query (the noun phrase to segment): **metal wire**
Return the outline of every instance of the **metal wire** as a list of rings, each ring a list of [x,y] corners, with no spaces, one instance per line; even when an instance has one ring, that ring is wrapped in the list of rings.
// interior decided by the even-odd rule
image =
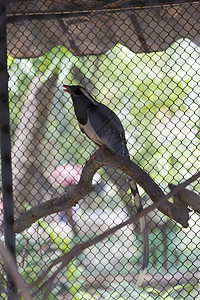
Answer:
[[[162,189],[166,194],[169,190],[168,184],[172,183],[176,185],[194,175],[200,168],[199,158],[200,120],[199,84],[200,74],[200,49],[198,43],[198,33],[194,37],[196,44],[188,39],[180,38],[179,34],[187,37],[198,31],[198,15],[194,13],[198,2],[194,4],[161,6],[158,2],[150,9],[137,10],[120,9],[112,15],[113,9],[107,10],[97,14],[93,11],[83,15],[77,14],[67,18],[60,16],[58,7],[53,10],[49,3],[36,9],[39,11],[23,18],[29,9],[25,2],[16,15],[9,13],[9,53],[15,53],[16,58],[8,57],[9,77],[10,118],[12,145],[13,186],[15,219],[34,206],[63,194],[65,190],[78,182],[84,165],[96,148],[79,130],[75,116],[70,95],[63,93],[62,84],[82,85],[99,101],[110,107],[118,115],[125,129],[128,147],[132,160],[145,170]],[[135,284],[141,265],[142,257],[142,243],[137,224],[121,229],[113,236],[84,251],[64,269],[53,265],[52,272],[61,271],[56,273],[53,284],[49,291],[51,281],[40,292],[36,287],[34,299],[112,299],[151,299],[160,298],[195,299],[199,293],[199,216],[191,212],[189,228],[183,229],[157,210],[147,215],[150,243],[150,264],[142,287],[136,289]],[[135,212],[126,175],[110,167],[101,169],[95,176],[93,183],[94,189],[74,207],[65,211],[42,218],[28,229],[16,236],[17,265],[27,284],[31,285],[54,260],[65,254],[73,247],[125,220]],[[151,204],[151,200],[140,187],[140,192],[144,206]],[[8,217],[12,212],[12,205],[6,212],[6,205],[3,211],[11,229],[13,220]],[[199,195],[199,182],[194,182],[188,188]],[[3,295],[5,287],[5,273],[2,266],[2,277],[0,291]],[[2,146],[10,147],[9,141],[2,136]],[[134,43],[138,48],[137,55],[129,50]],[[84,53],[99,53],[99,55],[81,55]],[[2,171],[10,167],[2,163]],[[152,47],[159,48],[158,52],[152,52]],[[72,52],[61,43],[62,34],[64,45],[69,47]],[[60,19],[51,21],[58,14]],[[124,44],[118,43],[119,35]],[[51,10],[47,15],[42,10]],[[129,31],[134,29],[134,34],[129,35]],[[179,21],[186,24],[181,28]],[[173,37],[178,32],[179,39]],[[162,42],[170,46],[166,49]],[[192,11],[192,24],[189,15]],[[163,26],[158,27],[156,21]],[[18,15],[21,20],[16,22]],[[108,48],[105,53],[101,51]]]

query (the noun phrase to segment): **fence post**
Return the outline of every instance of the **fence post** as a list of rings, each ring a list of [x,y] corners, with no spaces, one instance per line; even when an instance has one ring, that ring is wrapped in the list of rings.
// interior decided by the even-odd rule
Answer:
[[[16,259],[15,240],[15,235],[13,230],[14,214],[13,200],[12,179],[11,152],[10,126],[9,113],[8,88],[7,56],[7,50],[6,27],[6,0],[0,0],[0,132],[1,152],[2,174],[2,186],[3,196],[4,218],[4,223],[5,245],[10,251],[14,258]],[[6,274],[7,276],[7,299],[11,300],[15,299],[17,294],[17,290],[11,276],[10,272],[7,270]]]

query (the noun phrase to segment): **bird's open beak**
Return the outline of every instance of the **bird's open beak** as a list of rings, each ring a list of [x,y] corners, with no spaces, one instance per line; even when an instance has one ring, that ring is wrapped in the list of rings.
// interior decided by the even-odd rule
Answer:
[[[69,92],[67,93],[71,94],[71,91],[68,85],[63,85],[64,91]]]

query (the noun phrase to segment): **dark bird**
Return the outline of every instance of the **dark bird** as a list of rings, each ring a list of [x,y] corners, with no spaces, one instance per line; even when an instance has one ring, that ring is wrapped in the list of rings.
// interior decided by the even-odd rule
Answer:
[[[109,149],[113,152],[117,153],[129,158],[129,153],[126,145],[125,132],[123,127],[119,119],[115,113],[103,104],[96,101],[87,91],[87,90],[80,86],[73,86],[63,85],[65,91],[71,95],[75,112],[76,117],[81,131],[85,134],[99,147],[103,146]],[[144,217],[140,217],[140,229],[142,233],[143,239],[143,259],[142,270],[137,281],[136,285],[139,286],[141,285],[147,269],[149,257],[149,248],[148,231]],[[132,193],[134,197],[135,204],[138,212],[143,209],[139,195],[136,183],[130,178],[130,185]]]

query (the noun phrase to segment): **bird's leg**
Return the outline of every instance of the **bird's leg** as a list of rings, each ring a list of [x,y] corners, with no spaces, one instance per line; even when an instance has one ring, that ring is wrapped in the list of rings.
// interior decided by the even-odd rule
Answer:
[[[99,147],[90,158],[88,162],[89,163],[91,163],[92,159],[94,158],[97,153],[98,152],[103,150],[107,147],[106,146],[105,144],[100,145],[102,146],[97,146]]]

